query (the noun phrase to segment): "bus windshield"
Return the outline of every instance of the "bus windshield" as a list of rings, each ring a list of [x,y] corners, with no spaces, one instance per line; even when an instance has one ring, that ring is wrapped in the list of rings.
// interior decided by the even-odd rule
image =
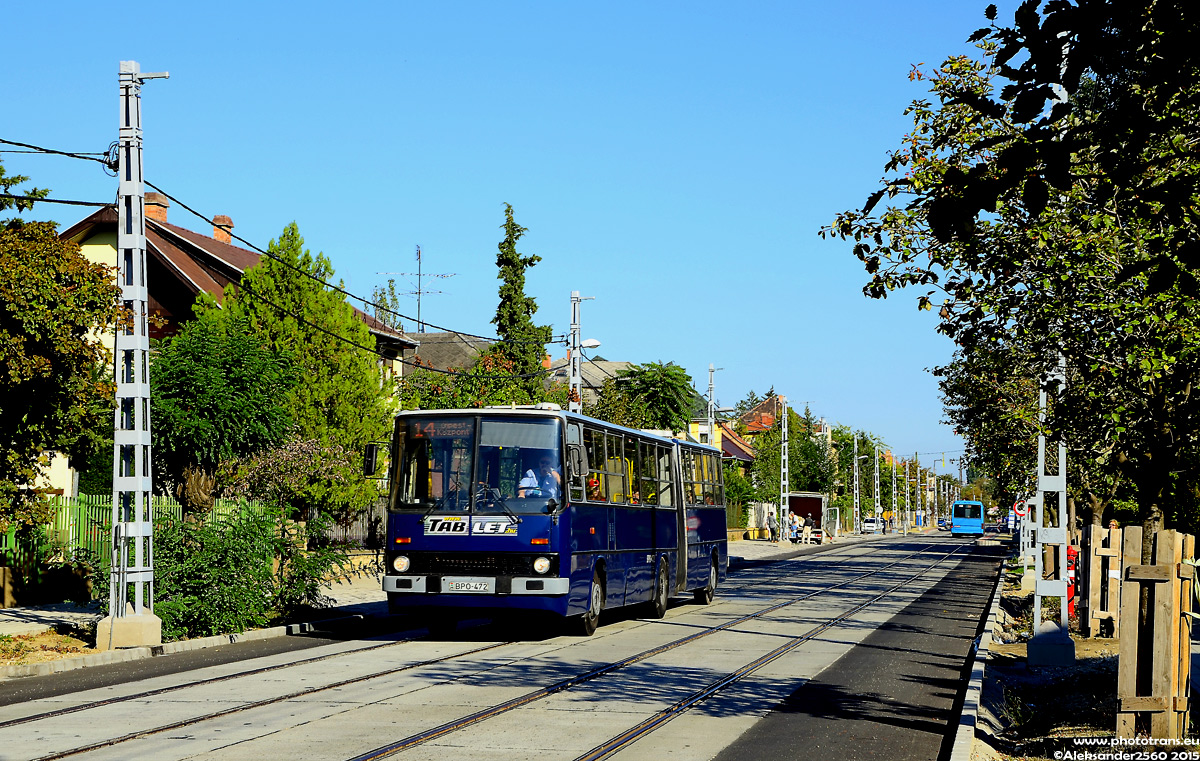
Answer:
[[[418,417],[399,417],[396,426],[397,462],[391,502],[393,509],[440,513],[529,514],[548,512],[563,504],[560,424],[557,418],[440,416]]]
[[[953,505],[953,517],[965,519],[981,519],[981,506],[977,504],[963,503],[957,503]]]

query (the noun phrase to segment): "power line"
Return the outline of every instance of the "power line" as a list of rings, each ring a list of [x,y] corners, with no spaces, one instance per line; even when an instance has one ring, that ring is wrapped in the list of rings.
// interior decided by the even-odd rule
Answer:
[[[445,370],[417,363],[388,355],[352,340],[315,323],[292,311],[277,304],[243,283],[236,284],[240,289],[278,311],[291,317],[304,324],[347,344],[376,355],[389,361],[396,361],[414,368],[428,370],[441,374],[458,376],[463,374],[452,370]],[[546,371],[532,373],[520,374],[488,374],[472,376],[473,377],[493,379],[495,378],[520,379],[542,376]]]
[[[28,149],[32,153],[45,153],[98,162],[115,171],[115,166],[111,164],[112,149],[104,153],[81,153],[62,151],[42,147],[22,142],[0,139],[0,144],[12,145],[21,148]]]
[[[0,193],[0,198],[11,199],[9,200],[38,202],[82,206],[97,207],[112,206],[111,202],[95,202],[75,200],[46,198],[34,196],[22,195],[18,195],[7,193]]]
[[[304,269],[286,261],[227,229],[228,234],[257,252],[321,284],[322,286],[359,301],[365,305],[374,307],[382,312],[416,322],[414,317],[396,311],[337,286],[329,283]],[[448,328],[425,321],[421,323],[452,334],[489,341],[500,344],[527,344],[544,345],[544,343],[535,341],[515,341],[473,334]],[[145,180],[146,185],[152,188],[190,213],[210,224],[216,226],[213,220],[152,183]],[[560,339],[544,342],[547,343],[564,343],[565,339]]]

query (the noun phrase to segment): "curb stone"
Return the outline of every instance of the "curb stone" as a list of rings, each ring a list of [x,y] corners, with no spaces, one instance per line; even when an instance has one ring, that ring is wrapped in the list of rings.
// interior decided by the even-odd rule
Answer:
[[[977,646],[971,668],[971,674],[950,755],[950,761],[970,761],[973,756],[976,742],[976,731],[982,696],[985,668],[992,643],[992,632],[997,626],[1000,612],[1001,592],[1005,576],[1005,563],[1002,561],[998,578],[992,596],[992,600],[987,619]]]
[[[132,661],[242,642],[263,640],[308,633],[332,623],[342,623],[365,619],[361,613],[342,617],[303,623],[284,625],[234,634],[213,636],[172,642],[154,646],[105,651],[89,655],[39,663],[10,665],[0,668],[0,680],[36,676],[41,676],[95,666]]]

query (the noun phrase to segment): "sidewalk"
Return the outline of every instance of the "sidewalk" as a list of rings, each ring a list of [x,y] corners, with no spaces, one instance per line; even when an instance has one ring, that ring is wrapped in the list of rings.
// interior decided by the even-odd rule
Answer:
[[[0,634],[9,636],[35,634],[53,630],[62,624],[81,629],[87,629],[102,617],[95,604],[88,606],[77,606],[71,603],[58,604],[0,609]],[[364,574],[349,581],[335,581],[325,592],[333,601],[333,605],[324,611],[329,617],[353,615],[387,615],[386,595],[382,590],[379,578],[373,574]],[[824,551],[847,544],[897,537],[903,534],[871,534],[862,536],[848,535],[841,536],[831,545],[794,545],[789,542],[774,543],[764,540],[739,540],[727,544],[732,567],[736,569],[738,563],[784,559]]]
[[[756,561],[779,560],[828,550],[832,547],[840,547],[865,541],[885,540],[889,538],[904,537],[902,533],[891,532],[887,534],[842,535],[833,542],[820,545],[807,545],[782,542],[775,543],[762,539],[732,541],[728,543],[728,550],[731,566],[736,568],[736,561]],[[931,533],[936,533],[936,528],[910,529],[909,536]]]

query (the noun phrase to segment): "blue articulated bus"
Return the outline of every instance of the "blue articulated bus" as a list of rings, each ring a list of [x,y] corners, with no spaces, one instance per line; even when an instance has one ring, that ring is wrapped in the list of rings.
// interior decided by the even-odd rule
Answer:
[[[430,627],[446,631],[464,617],[531,610],[564,617],[582,634],[594,633],[602,609],[642,604],[648,617],[663,617],[669,596],[689,590],[701,604],[710,601],[727,568],[726,520],[720,452],[713,447],[676,440],[562,411],[556,405],[402,412],[396,418],[390,461],[385,589],[391,612],[419,612]]]
[[[951,507],[951,525],[950,529],[952,535],[976,535],[980,536],[984,535],[983,522],[984,505],[977,501],[955,501]]]

